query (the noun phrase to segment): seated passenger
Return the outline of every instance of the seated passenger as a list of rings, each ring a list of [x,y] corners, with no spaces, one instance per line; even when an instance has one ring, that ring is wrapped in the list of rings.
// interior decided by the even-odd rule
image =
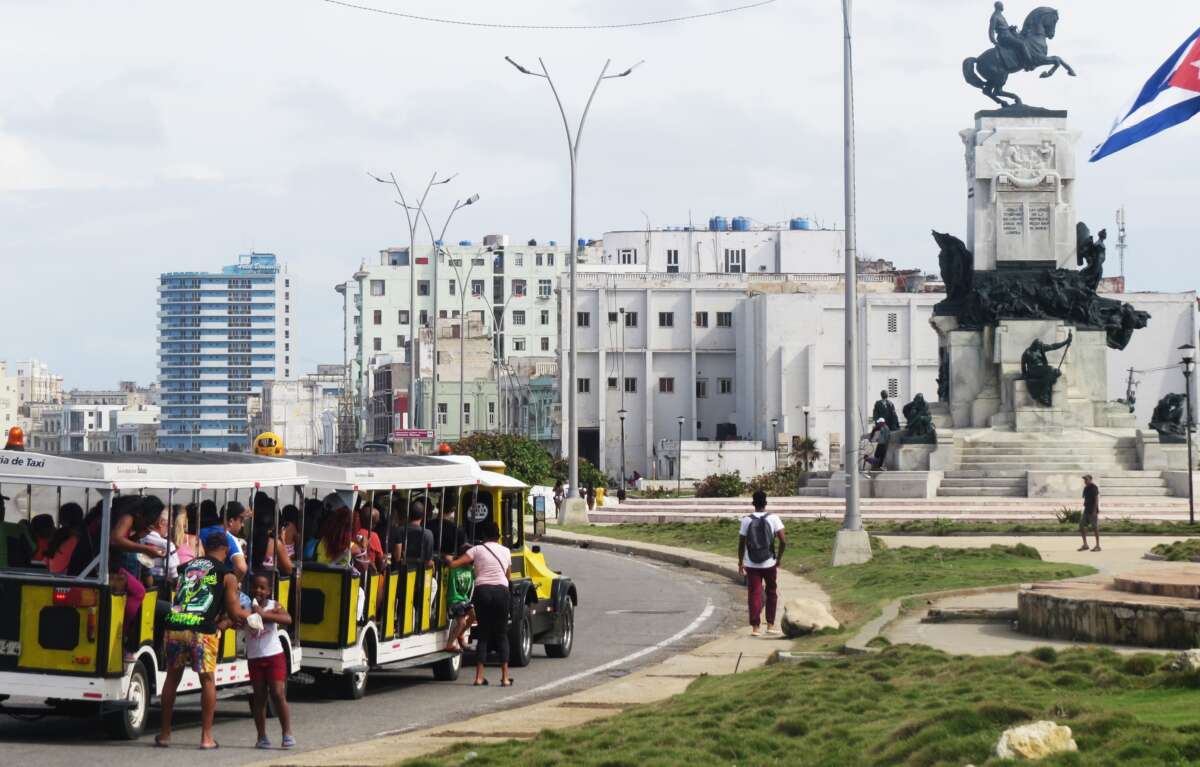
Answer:
[[[275,506],[273,501],[263,493],[259,493],[255,501],[254,525],[252,530],[251,563],[254,573],[276,571],[285,576],[290,575],[293,569],[292,558],[295,548],[284,543],[282,535],[275,530]],[[282,528],[286,522],[283,518],[289,508],[295,511],[295,506],[288,506],[281,515],[280,524]],[[292,524],[293,534],[296,527]]]
[[[170,532],[170,521],[168,511],[165,507],[145,535],[141,539],[141,543],[161,548],[164,552],[170,549],[169,555],[165,557],[154,557],[149,571],[152,582],[156,584],[160,583],[165,579],[175,581],[180,560],[180,554],[177,540],[179,536],[168,545],[168,536]]]
[[[201,528],[199,532],[199,540],[206,541],[214,534],[222,534],[226,536],[227,546],[223,565],[232,572],[240,580],[244,577],[248,568],[243,551],[237,539],[227,528],[223,522],[214,501],[206,499],[200,503],[200,520]],[[234,513],[239,519],[245,508],[236,500],[226,505],[226,514]]]
[[[434,533],[424,527],[425,511],[425,503],[420,500],[414,500],[410,506],[408,524],[404,531],[402,556],[406,567],[429,567],[433,565],[434,543]]]
[[[47,560],[47,548],[55,530],[54,518],[48,514],[40,514],[33,517],[30,522],[30,532],[34,541],[35,549],[31,557],[31,561],[38,564],[45,565]]]
[[[317,563],[349,568],[358,548],[353,541],[353,518],[350,510],[337,494],[331,493],[323,500],[326,511],[315,553]]]
[[[35,546],[26,525],[5,521],[5,501],[9,500],[7,496],[0,495],[0,569],[24,567],[29,567]]]
[[[314,498],[305,500],[303,515],[303,559],[311,561],[316,559],[316,548],[319,541],[325,515],[324,504],[319,500]]]
[[[68,502],[59,509],[58,526],[51,537],[46,550],[48,569],[52,574],[67,574],[70,561],[78,543],[84,535],[83,524],[83,511],[78,503]]]
[[[360,569],[376,573],[382,572],[384,565],[384,551],[379,535],[374,531],[379,519],[379,513],[373,506],[363,505],[359,510],[358,518],[359,526],[355,536],[355,542],[359,550],[356,555],[356,566]]]

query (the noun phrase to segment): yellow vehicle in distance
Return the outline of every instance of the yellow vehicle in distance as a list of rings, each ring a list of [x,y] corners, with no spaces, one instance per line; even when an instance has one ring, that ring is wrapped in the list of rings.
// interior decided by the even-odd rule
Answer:
[[[262,456],[275,457],[282,457],[286,454],[286,450],[283,441],[278,434],[271,432],[263,432],[254,438],[253,449],[254,454]]]

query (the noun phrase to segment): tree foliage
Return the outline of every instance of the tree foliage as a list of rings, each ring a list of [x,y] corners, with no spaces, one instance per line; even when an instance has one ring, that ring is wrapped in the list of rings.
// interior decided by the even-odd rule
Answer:
[[[552,484],[554,476],[554,462],[550,453],[534,440],[518,435],[483,432],[474,432],[452,445],[453,453],[460,455],[468,455],[478,460],[500,460],[506,464],[507,474],[529,485],[541,485]]]
[[[730,473],[710,475],[697,484],[695,489],[697,497],[734,497],[742,495],[745,491],[745,485],[738,470]]]

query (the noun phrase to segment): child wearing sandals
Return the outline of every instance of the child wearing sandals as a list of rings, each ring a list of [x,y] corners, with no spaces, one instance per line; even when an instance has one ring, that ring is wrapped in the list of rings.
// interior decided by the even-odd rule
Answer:
[[[446,652],[463,652],[462,644],[464,635],[475,619],[474,608],[471,601],[474,588],[474,574],[472,565],[464,565],[450,570],[447,579],[447,605],[448,615],[455,620],[448,634],[445,648]],[[464,543],[456,553],[461,557],[470,547]]]
[[[286,698],[286,680],[289,663],[278,635],[278,626],[291,624],[292,620],[287,611],[271,598],[271,576],[265,573],[253,575],[251,616],[247,619],[246,642],[250,681],[253,689],[252,710],[257,730],[256,748],[271,748],[271,743],[266,731],[266,712],[268,692],[277,713],[282,731],[281,746],[286,749],[294,747],[296,742],[291,729],[290,712]]]

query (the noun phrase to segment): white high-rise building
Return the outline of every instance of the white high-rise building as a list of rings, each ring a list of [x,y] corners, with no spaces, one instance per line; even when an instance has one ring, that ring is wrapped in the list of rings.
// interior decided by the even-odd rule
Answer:
[[[159,448],[164,450],[243,451],[249,449],[248,395],[261,391],[264,382],[291,378],[296,358],[296,333],[291,280],[274,254],[251,253],[217,272],[174,272],[161,274],[159,286],[159,382],[163,393]]]

